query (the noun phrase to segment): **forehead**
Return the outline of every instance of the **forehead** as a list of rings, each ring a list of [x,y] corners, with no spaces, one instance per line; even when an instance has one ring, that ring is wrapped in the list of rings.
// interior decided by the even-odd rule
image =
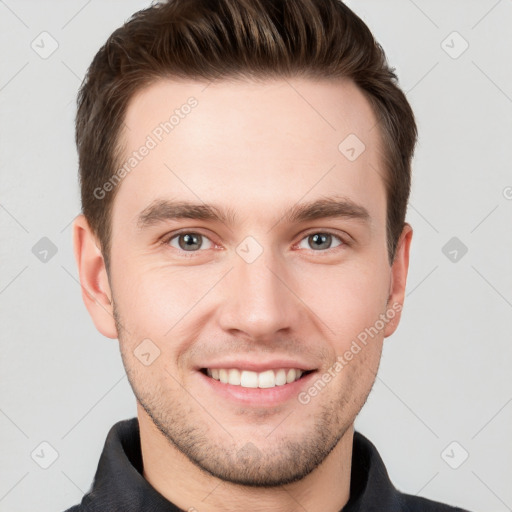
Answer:
[[[374,217],[382,216],[385,209],[385,194],[380,141],[375,115],[364,95],[352,82],[345,80],[277,79],[264,81],[221,81],[209,83],[192,81],[160,80],[142,90],[131,99],[126,112],[124,129],[122,133],[123,158],[119,165],[127,171],[119,184],[113,211],[114,219],[134,219],[150,203],[163,197],[175,200],[224,204],[241,213],[240,218],[245,219],[257,212],[260,219],[267,211],[274,218],[277,211],[304,200],[310,201],[318,197],[336,194],[366,205]]]

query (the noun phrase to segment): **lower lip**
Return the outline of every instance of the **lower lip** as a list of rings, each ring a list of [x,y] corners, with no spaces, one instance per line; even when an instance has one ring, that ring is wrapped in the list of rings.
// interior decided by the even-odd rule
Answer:
[[[223,383],[204,374],[198,370],[199,375],[208,386],[216,393],[227,399],[244,405],[259,406],[275,406],[297,397],[300,392],[303,388],[307,387],[316,372],[314,371],[291,383],[270,388],[248,388],[237,385],[232,385]]]

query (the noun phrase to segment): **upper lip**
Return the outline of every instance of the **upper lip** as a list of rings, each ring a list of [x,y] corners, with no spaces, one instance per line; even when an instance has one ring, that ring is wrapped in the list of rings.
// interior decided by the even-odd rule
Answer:
[[[215,361],[196,367],[199,370],[204,368],[215,369],[231,369],[235,368],[243,371],[244,370],[257,372],[261,372],[272,369],[290,369],[292,368],[304,371],[316,370],[305,362],[287,359],[277,359],[262,361],[235,359],[231,360]]]

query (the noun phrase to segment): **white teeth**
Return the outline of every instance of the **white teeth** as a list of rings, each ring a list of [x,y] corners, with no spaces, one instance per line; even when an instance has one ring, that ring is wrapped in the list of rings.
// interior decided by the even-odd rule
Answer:
[[[241,383],[241,375],[239,370],[237,369],[230,369],[228,372],[228,383],[232,385],[240,385]]]
[[[279,386],[286,384],[286,371],[283,369],[279,369],[276,373],[275,379],[275,383],[278,387]]]
[[[299,369],[282,369],[268,370],[259,373],[252,371],[233,369],[207,369],[206,372],[208,376],[225,384],[237,385],[248,388],[271,388],[277,386],[281,386],[298,380],[302,376],[303,371]]]
[[[241,384],[239,384],[243,387],[252,388],[257,388],[258,386],[258,376],[257,372],[249,371],[242,371],[241,374]]]
[[[228,383],[228,373],[226,369],[219,369],[219,380],[223,383]]]
[[[268,370],[263,372],[259,373],[258,378],[258,387],[261,388],[270,388],[275,386],[275,376],[273,370]]]

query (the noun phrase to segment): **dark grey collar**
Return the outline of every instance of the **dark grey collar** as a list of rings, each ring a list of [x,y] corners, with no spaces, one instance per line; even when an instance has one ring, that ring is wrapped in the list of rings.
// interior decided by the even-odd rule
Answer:
[[[107,437],[92,486],[82,499],[81,504],[71,508],[67,512],[181,512],[181,510],[171,503],[150,485],[142,476],[142,460],[138,417],[117,422],[110,430]],[[354,434],[351,476],[350,498],[342,512],[467,512],[459,508],[455,508],[418,497],[404,494],[396,490],[390,480],[383,462],[375,446],[357,430]]]

